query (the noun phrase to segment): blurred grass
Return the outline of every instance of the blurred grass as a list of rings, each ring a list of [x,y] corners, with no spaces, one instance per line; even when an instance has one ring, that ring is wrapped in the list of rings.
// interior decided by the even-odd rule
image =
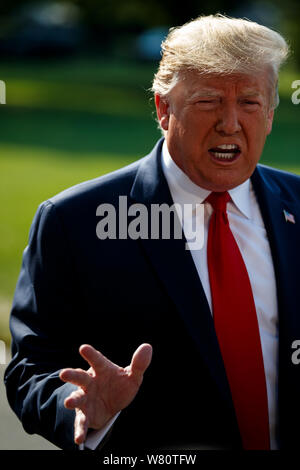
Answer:
[[[156,65],[148,64],[110,62],[87,58],[48,62],[0,63],[0,79],[7,83],[7,106],[0,106],[0,231],[1,235],[0,252],[0,338],[9,343],[8,321],[9,309],[21,262],[22,252],[26,244],[30,223],[39,203],[67,187],[111,171],[139,158],[148,153],[160,135],[154,120],[154,108],[148,92]],[[282,73],[280,84],[281,105],[276,113],[273,131],[265,146],[262,162],[281,168],[300,173],[300,163],[298,157],[298,140],[300,108],[291,103],[291,82],[300,78],[294,70],[287,70]]]

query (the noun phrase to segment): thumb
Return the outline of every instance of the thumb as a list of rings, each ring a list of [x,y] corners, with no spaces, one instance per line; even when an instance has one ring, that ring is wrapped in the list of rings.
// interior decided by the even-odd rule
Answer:
[[[141,345],[140,345],[134,353],[132,358],[131,365],[130,364],[132,374],[136,376],[142,376],[150,364],[151,363],[152,355],[152,346],[149,344],[145,343]]]

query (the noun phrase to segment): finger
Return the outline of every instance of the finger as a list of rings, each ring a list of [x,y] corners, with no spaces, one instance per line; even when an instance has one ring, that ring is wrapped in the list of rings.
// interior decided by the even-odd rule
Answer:
[[[71,369],[64,369],[60,372],[59,376],[62,381],[71,383],[78,386],[85,388],[91,383],[91,376],[85,371],[81,369],[73,369],[69,368]]]
[[[102,353],[98,351],[90,345],[85,344],[85,345],[80,346],[79,351],[81,355],[88,363],[93,369],[99,373],[105,367],[112,364]]]
[[[133,355],[132,360],[130,365],[132,374],[136,377],[140,377],[141,378],[146,370],[149,366],[151,362],[152,356],[152,346],[149,344],[145,343],[141,345],[140,345],[137,349]]]
[[[81,391],[74,391],[64,400],[64,404],[65,408],[69,409],[82,408],[85,403],[86,400],[86,396],[82,393],[79,392]]]
[[[76,415],[74,423],[74,440],[77,445],[79,445],[85,442],[88,429],[88,421],[86,415],[80,410],[76,410]]]

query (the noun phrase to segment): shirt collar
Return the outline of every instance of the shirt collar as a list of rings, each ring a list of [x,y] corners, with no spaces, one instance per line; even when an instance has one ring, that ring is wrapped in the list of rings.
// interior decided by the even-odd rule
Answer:
[[[162,149],[162,165],[163,171],[169,185],[171,193],[175,202],[186,204],[201,203],[207,198],[211,191],[202,188],[194,183],[177,165],[172,158],[168,150],[166,141],[164,141]],[[250,191],[253,189],[249,178],[240,185],[228,191],[235,205],[243,215],[250,219],[251,217],[251,202]]]

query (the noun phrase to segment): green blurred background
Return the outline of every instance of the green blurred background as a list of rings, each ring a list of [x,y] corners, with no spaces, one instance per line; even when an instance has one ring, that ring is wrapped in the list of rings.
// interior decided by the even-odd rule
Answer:
[[[262,159],[264,163],[300,173],[298,154],[298,140],[300,107],[291,103],[292,82],[300,77],[300,44],[298,22],[300,7],[296,1],[285,1],[283,6],[279,1],[254,2],[242,7],[238,1],[210,1],[209,6],[200,1],[185,0],[184,5],[172,1],[104,0],[31,2],[10,0],[0,2],[0,79],[6,82],[6,105],[0,105],[0,336],[9,346],[8,319],[12,298],[31,221],[39,203],[67,187],[118,168],[143,156],[149,151],[160,135],[155,120],[153,101],[149,90],[159,59],[159,44],[169,27],[181,24],[199,15],[219,12],[253,19],[279,30],[288,38],[294,54],[281,72],[280,89],[281,103],[276,113],[273,131],[267,142]]]

